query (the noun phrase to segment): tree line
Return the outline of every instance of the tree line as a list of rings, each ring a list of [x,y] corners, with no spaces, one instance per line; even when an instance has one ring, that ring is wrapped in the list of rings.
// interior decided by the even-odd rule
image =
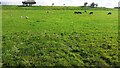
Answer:
[[[90,6],[91,8],[98,7],[98,4],[93,2],[90,4]],[[88,2],[85,2],[84,5],[85,8],[88,4]]]
[[[33,6],[31,5],[36,4],[35,0],[30,0],[32,1],[26,0],[28,1],[22,1],[24,7],[25,6]],[[99,5],[96,3],[92,2],[90,5],[91,8],[97,7]],[[88,5],[88,1],[87,3],[86,1],[82,7],[86,7]],[[51,6],[54,6],[55,4],[56,3],[52,3]],[[63,5],[65,6],[65,2]]]
[[[93,2],[90,4],[90,6],[91,8],[98,7],[98,4]],[[88,2],[85,2],[83,6],[84,7],[86,7],[88,4]],[[56,5],[54,4],[56,3],[52,3],[52,6]],[[64,6],[66,5],[64,4],[63,4]]]

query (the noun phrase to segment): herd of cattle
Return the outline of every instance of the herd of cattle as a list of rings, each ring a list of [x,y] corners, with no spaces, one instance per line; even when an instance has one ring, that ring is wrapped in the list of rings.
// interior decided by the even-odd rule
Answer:
[[[87,13],[86,9],[84,12],[76,12],[75,10],[74,14],[78,14]],[[111,15],[113,13],[109,12],[108,11],[107,15]],[[89,12],[90,15],[93,15],[94,12]]]
[[[84,12],[78,12],[80,11],[76,12],[75,10],[74,14],[80,14],[87,13],[86,9]],[[21,18],[29,19],[29,17],[27,16],[21,16]],[[107,15],[111,15],[113,13],[109,11],[107,14]],[[93,15],[94,12],[89,12],[90,15]],[[46,13],[49,13],[49,11],[46,11]]]

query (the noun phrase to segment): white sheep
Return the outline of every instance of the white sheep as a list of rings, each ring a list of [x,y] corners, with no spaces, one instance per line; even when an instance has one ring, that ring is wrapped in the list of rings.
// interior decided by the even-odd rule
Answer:
[[[28,19],[30,17],[26,16],[25,15],[25,19]]]
[[[23,16],[20,17],[23,18]]]
[[[22,18],[29,19],[29,17],[27,16],[19,16]]]

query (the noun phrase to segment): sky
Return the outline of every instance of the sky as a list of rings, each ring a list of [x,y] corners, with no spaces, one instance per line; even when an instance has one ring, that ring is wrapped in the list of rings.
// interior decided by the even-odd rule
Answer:
[[[98,4],[99,7],[106,7],[111,8],[119,6],[118,5],[118,3],[120,0],[35,0],[37,4],[36,5],[50,6],[51,6],[53,2],[55,5],[56,6],[63,6],[64,3],[66,6],[83,6],[84,4],[84,2],[88,2],[88,6],[89,5],[93,2]],[[2,3],[2,4],[11,5],[22,5],[22,1],[25,1],[23,0],[0,0]]]

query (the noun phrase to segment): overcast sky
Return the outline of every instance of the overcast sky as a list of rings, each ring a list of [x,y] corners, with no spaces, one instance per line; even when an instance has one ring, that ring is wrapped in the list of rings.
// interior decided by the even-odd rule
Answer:
[[[83,2],[88,2],[88,5],[93,2],[96,3],[98,3],[98,6],[101,7],[107,7],[111,8],[119,6],[118,5],[118,3],[120,0],[34,0],[38,3],[35,5],[42,5],[47,6],[53,4],[51,3],[55,3],[56,6],[62,6],[64,4],[67,6],[81,6],[85,3]],[[22,5],[22,1],[25,1],[23,0],[0,0],[2,3],[3,4],[10,4],[8,5],[12,4],[13,6],[13,4],[18,5]]]

